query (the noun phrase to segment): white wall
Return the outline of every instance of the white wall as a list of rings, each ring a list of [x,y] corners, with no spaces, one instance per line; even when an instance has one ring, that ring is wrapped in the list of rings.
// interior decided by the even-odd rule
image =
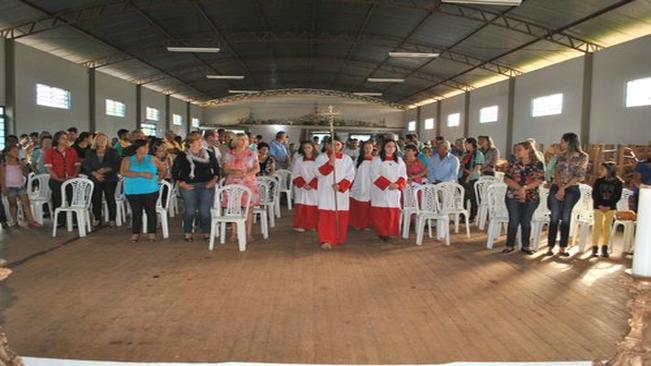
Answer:
[[[433,140],[436,136],[436,127],[439,122],[436,119],[437,103],[432,103],[421,107],[419,127],[419,132],[420,140],[424,142],[424,141]],[[425,119],[429,118],[434,118],[434,128],[427,130],[425,128]]]
[[[171,130],[175,131],[176,134],[182,136],[186,136],[187,132],[187,107],[186,102],[172,97],[170,100],[170,120],[169,124]],[[172,121],[174,113],[182,116],[183,120],[182,125],[174,125]]]
[[[87,69],[84,67],[24,45],[17,43],[15,48],[16,54],[16,113],[17,133],[28,133],[34,131],[48,130],[52,133],[73,126],[86,131],[89,127],[88,76]],[[60,109],[40,106],[36,105],[36,83],[41,83],[70,90],[72,98],[72,106],[71,110]]]
[[[508,106],[508,81],[504,81],[495,84],[489,85],[471,92],[469,111],[469,136],[475,136],[484,135],[491,136],[494,140],[496,145],[503,155],[506,150],[506,134]],[[498,121],[489,123],[479,123],[479,112],[483,107],[498,105]]]
[[[6,85],[5,74],[5,39],[0,37],[0,105],[4,106],[6,101],[5,96],[5,89]]]
[[[651,77],[651,36],[647,36],[604,50],[594,54],[590,142],[595,143],[607,143],[646,144],[651,140],[651,106],[627,108],[625,104],[627,81],[640,78]]]
[[[538,142],[547,145],[559,141],[562,134],[568,132],[580,134],[583,78],[583,57],[571,60],[528,73],[517,78],[515,82],[514,118],[513,143],[532,137]],[[531,116],[531,106],[533,98],[549,95],[563,92],[563,107],[562,114],[535,118]],[[595,100],[594,104],[600,102]]]
[[[124,128],[130,130],[136,129],[136,90],[135,86],[127,81],[119,79],[97,71],[95,78],[96,86],[95,94],[96,98],[96,130],[106,133],[109,137],[113,137],[117,136],[117,130]],[[122,118],[120,117],[108,116],[106,113],[106,99],[116,100],[126,104],[126,117]]]
[[[157,136],[162,137],[165,131],[165,95],[142,86],[141,93],[141,115],[144,122],[151,123],[155,123],[157,126]],[[145,121],[146,117],[146,108],[149,107],[158,109],[160,113],[160,119],[158,122],[152,121]]]
[[[460,94],[453,97],[441,101],[441,135],[446,139],[452,142],[456,139],[464,136],[464,118],[465,114],[464,110],[465,106],[465,94]],[[454,113],[460,113],[460,122],[458,127],[447,127],[448,115],[452,114]]]

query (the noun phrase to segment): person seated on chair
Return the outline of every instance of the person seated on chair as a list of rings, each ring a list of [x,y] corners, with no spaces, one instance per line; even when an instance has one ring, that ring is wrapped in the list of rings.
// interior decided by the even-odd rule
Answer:
[[[11,145],[6,147],[3,153],[3,161],[0,167],[0,181],[2,185],[2,191],[8,199],[10,207],[10,214],[16,226],[19,228],[17,199],[20,199],[27,226],[33,228],[42,226],[33,219],[29,198],[25,187],[26,179],[28,172],[26,161],[19,158],[19,153],[17,145]]]
[[[594,211],[593,216],[594,222],[592,236],[593,243],[592,252],[592,257],[597,257],[599,254],[599,240],[601,237],[603,245],[601,246],[602,256],[606,258],[609,257],[608,249],[611,233],[611,229],[616,211],[618,202],[622,196],[623,188],[623,182],[617,175],[617,168],[614,162],[608,161],[601,164],[599,171],[599,178],[594,182],[592,194],[594,205]]]
[[[274,175],[276,168],[276,161],[274,157],[269,154],[269,145],[263,142],[263,143],[258,144],[258,158],[260,169],[257,175],[262,176],[270,176]]]
[[[194,219],[198,219],[201,229],[203,239],[210,239],[210,233],[211,209],[215,192],[214,188],[218,182],[220,169],[218,161],[213,152],[203,146],[201,135],[194,134],[189,137],[189,148],[184,152],[180,152],[174,162],[172,173],[173,178],[178,182],[178,186],[185,205],[183,220],[184,240],[189,242],[193,240]]]
[[[515,160],[510,163],[503,181],[508,185],[506,196],[506,205],[509,216],[506,247],[501,253],[510,253],[514,251],[518,227],[521,227],[522,252],[530,255],[534,253],[529,245],[532,216],[540,203],[539,186],[544,183],[544,166],[534,145],[531,141],[524,141],[515,145]]]

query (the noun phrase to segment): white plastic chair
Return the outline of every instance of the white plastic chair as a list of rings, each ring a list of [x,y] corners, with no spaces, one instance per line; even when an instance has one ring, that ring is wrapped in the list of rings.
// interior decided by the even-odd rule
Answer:
[[[116,213],[115,226],[120,227],[126,220],[127,215],[126,204],[126,198],[123,191],[124,187],[124,178],[119,178],[116,187],[114,195],[114,199],[116,204]],[[104,198],[102,201],[102,213],[105,221],[109,221],[109,217],[108,204]]]
[[[630,253],[633,248],[633,244],[636,226],[636,221],[630,220],[619,220],[615,219],[613,223],[611,231],[611,236],[608,244],[609,248],[609,251],[612,251],[612,242],[618,226],[623,226],[623,246],[622,251],[625,253]],[[621,197],[617,204],[617,211],[626,211],[630,210],[630,199],[633,195],[633,191],[627,189],[623,189]]]
[[[504,180],[505,173],[503,172],[497,172],[496,170],[495,175],[495,179],[496,177],[499,182],[503,182]]]
[[[268,176],[258,176],[256,178],[257,182],[264,182],[268,185],[268,190],[264,197],[260,196],[260,206],[268,209],[268,213],[269,225],[273,229],[275,226],[275,218],[278,217],[276,210],[277,210],[279,206],[278,202],[279,196],[277,188],[278,188],[278,181],[276,178]]]
[[[487,190],[487,197],[489,219],[488,230],[488,235],[486,247],[492,250],[495,240],[502,234],[502,227],[506,228],[509,221],[509,216],[505,201],[507,186],[506,184],[499,182],[495,182],[490,185]]]
[[[449,214],[441,210],[441,206],[438,195],[439,190],[436,185],[427,184],[416,187],[413,191],[413,198],[416,205],[416,245],[422,245],[425,225],[427,222],[429,230],[429,237],[432,238],[431,225],[432,220],[436,222],[436,231],[438,240],[445,239],[446,245],[450,246],[450,218]],[[415,198],[420,196],[420,200]]]
[[[465,191],[464,187],[457,183],[451,182],[443,182],[436,185],[438,198],[441,200],[441,210],[454,218],[455,226],[455,233],[459,233],[459,226],[460,216],[464,216],[467,237],[470,238],[469,213],[469,209],[464,207],[464,199]]]
[[[52,236],[56,237],[58,222],[58,214],[63,211],[66,215],[67,229],[70,233],[73,229],[73,214],[76,215],[78,228],[80,237],[85,237],[87,233],[92,230],[90,208],[94,184],[91,180],[83,178],[74,178],[64,182],[61,187],[61,192],[62,202],[61,206],[55,209],[53,215],[53,231]],[[68,201],[67,186],[72,188],[72,195],[70,205]]]
[[[492,176],[482,176],[475,182],[474,187],[476,201],[478,209],[477,216],[477,225],[480,230],[484,230],[487,219],[488,213],[488,206],[486,198],[487,190],[489,185],[495,182],[499,182],[499,178]]]
[[[49,187],[49,174],[40,174],[38,175],[30,174],[28,180],[27,186],[31,209],[33,217],[39,224],[43,225],[44,221],[44,206],[47,205],[47,210],[52,218],[52,206],[51,191]]]
[[[549,193],[549,189],[545,188],[541,185],[539,188],[539,195],[540,199],[539,204],[534,213],[532,217],[532,227],[531,234],[532,250],[537,251],[539,248],[542,234],[542,230],[545,225],[549,225],[551,212],[550,211],[547,204],[547,200]]]
[[[590,231],[594,221],[593,218],[593,212],[592,187],[585,184],[579,184],[580,197],[573,209],[572,214],[572,226],[574,227],[573,234],[573,242],[576,246],[577,236],[578,234],[579,246],[579,251],[582,253],[585,249]]]
[[[406,184],[402,192],[403,202],[403,206],[400,215],[400,220],[402,227],[402,236],[404,239],[408,239],[412,216],[416,214],[417,210],[416,196],[414,194],[415,189],[420,185],[416,183],[412,183],[410,184]]]
[[[169,227],[168,212],[171,199],[171,196],[173,192],[173,185],[169,182],[164,180],[160,182],[159,193],[156,204],[156,214],[159,220],[161,227],[164,240],[165,239],[169,238]],[[146,213],[143,213],[142,226],[143,233],[147,232],[147,217]]]
[[[274,225],[275,227],[275,222],[273,210],[273,206],[269,205],[270,204],[265,205],[261,204],[264,202],[267,203],[271,202],[268,199],[270,190],[269,183],[263,180],[257,180],[257,187],[259,192],[260,202],[257,206],[253,207],[253,222],[256,223],[256,219],[259,215],[260,218],[261,230],[264,239],[267,239],[269,235],[269,218],[274,221]]]
[[[280,195],[284,194],[287,200],[287,204],[288,210],[292,211],[293,187],[293,182],[291,178],[292,172],[288,170],[284,169],[276,170],[276,176],[280,179],[279,194]]]
[[[180,213],[179,204],[179,197],[180,193],[178,187],[178,183],[173,184],[173,190],[170,197],[169,212],[168,211],[169,217],[173,218],[177,215],[176,214]]]
[[[226,229],[226,223],[234,223],[237,228],[238,243],[240,251],[245,251],[247,243],[246,240],[246,221],[252,197],[252,193],[250,189],[243,185],[235,184],[230,184],[221,188],[217,188],[211,212],[211,231],[209,245],[210,250],[214,250],[214,239],[216,236],[217,225],[220,225],[220,243],[225,245]],[[226,207],[222,207],[222,202],[226,202]]]

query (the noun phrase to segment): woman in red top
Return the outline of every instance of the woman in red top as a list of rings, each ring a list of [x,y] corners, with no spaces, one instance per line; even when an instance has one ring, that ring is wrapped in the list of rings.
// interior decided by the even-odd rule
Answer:
[[[68,146],[68,134],[64,131],[59,131],[54,135],[53,142],[53,147],[45,152],[44,161],[44,165],[50,175],[49,184],[52,193],[53,213],[56,208],[60,207],[62,203],[61,186],[67,180],[77,177],[80,169],[81,164],[74,148]],[[59,221],[61,227],[65,225],[65,215],[60,214]],[[71,191],[66,194],[71,198]]]

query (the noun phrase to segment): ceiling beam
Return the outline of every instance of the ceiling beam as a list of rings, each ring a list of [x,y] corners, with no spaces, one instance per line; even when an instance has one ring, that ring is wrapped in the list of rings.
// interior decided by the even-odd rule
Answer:
[[[333,90],[323,89],[299,88],[289,88],[285,89],[275,89],[262,91],[254,94],[239,94],[211,100],[203,104],[204,107],[215,106],[240,101],[265,97],[300,95],[312,95],[338,97],[349,99],[362,101],[381,105],[397,109],[405,109],[405,106],[399,104],[387,102],[381,99],[356,95],[351,93]]]
[[[57,27],[62,26],[68,26],[76,31],[93,40],[103,45],[116,49],[120,53],[127,55],[169,78],[178,82],[188,89],[185,91],[176,91],[174,92],[185,93],[189,91],[192,95],[185,95],[194,100],[207,98],[207,96],[200,91],[192,88],[179,79],[162,69],[143,60],[131,52],[126,51],[115,45],[95,35],[76,25],[75,21],[79,21],[81,19],[85,19],[85,12],[81,10],[76,11],[76,16],[71,23],[64,16],[58,15],[39,6],[28,0],[16,0],[19,2],[44,14],[41,19],[58,19],[56,23]],[[107,1],[94,7],[89,7],[84,9],[95,9],[90,13],[94,16],[100,15],[106,12],[114,6],[119,5],[124,8],[130,6],[130,0],[111,2]],[[11,31],[7,33],[14,36],[5,38],[20,38],[20,34]],[[1,35],[4,30],[0,30]]]
[[[553,31],[551,35],[563,32],[584,22],[588,21],[635,1],[636,0],[621,0],[617,2],[572,22]],[[519,46],[509,50],[488,60],[489,61],[496,61],[501,58],[523,49],[536,43],[546,37],[544,34],[534,39]],[[434,88],[439,85],[443,84],[443,81],[420,90],[402,99],[401,101],[409,100],[411,98]],[[477,68],[477,66],[465,70],[444,80],[447,82],[455,79]]]

